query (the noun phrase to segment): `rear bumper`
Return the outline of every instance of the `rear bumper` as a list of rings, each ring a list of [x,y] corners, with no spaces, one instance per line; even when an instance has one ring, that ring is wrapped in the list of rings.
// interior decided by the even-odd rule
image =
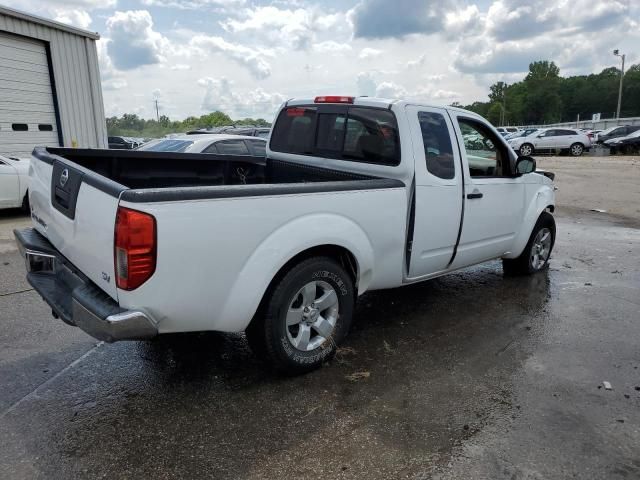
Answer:
[[[33,228],[14,231],[20,252],[25,259],[27,271],[27,280],[51,307],[54,315],[69,324],[78,327],[95,338],[108,342],[123,340],[136,340],[154,337],[158,332],[156,323],[143,312],[122,309],[114,300],[96,286],[60,254],[47,239]]]

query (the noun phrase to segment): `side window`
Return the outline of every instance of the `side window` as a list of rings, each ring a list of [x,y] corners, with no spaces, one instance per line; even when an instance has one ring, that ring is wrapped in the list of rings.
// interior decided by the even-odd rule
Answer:
[[[219,152],[218,151],[215,143],[212,143],[201,152],[204,153],[215,154]]]
[[[256,156],[266,156],[266,142],[262,141],[254,140],[247,140],[250,144],[253,151],[253,155]]]
[[[430,174],[443,179],[453,179],[455,175],[455,170],[452,145],[450,136],[445,119],[442,114],[429,112],[418,112],[418,119],[420,124],[425,154],[427,170]]]
[[[222,141],[215,144],[219,154],[238,155],[250,155],[247,147],[243,140],[230,140],[228,141]]]
[[[458,121],[463,139],[470,176],[474,178],[510,176],[510,168],[508,152],[487,126],[474,120],[459,117]]]
[[[400,161],[400,154],[398,128],[393,113],[387,110],[354,107],[349,109],[348,114],[343,154],[343,158],[388,165],[397,165]]]

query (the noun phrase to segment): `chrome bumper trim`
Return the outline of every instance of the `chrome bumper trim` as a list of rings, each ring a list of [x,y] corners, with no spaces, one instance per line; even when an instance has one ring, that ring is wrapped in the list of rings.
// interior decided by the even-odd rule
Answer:
[[[109,316],[105,319],[101,318],[74,299],[73,302],[73,321],[75,325],[90,335],[95,338],[109,343],[122,340],[138,340],[152,338],[158,334],[157,326],[153,320],[140,311],[127,311]]]

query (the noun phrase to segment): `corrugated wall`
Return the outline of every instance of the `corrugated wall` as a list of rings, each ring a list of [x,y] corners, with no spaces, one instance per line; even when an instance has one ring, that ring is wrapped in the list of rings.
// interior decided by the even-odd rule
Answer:
[[[92,148],[107,148],[106,126],[96,46],[93,39],[9,16],[0,13],[0,30],[41,40],[49,43],[53,73],[60,117],[60,128],[62,132],[64,146],[74,146]]]

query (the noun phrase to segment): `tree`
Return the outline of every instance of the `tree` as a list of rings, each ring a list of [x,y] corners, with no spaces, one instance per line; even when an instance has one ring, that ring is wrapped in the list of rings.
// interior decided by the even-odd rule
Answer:
[[[505,110],[504,115],[505,123],[515,125],[528,125],[550,123],[561,121],[575,121],[578,115],[583,119],[589,119],[593,113],[602,113],[605,118],[614,116],[617,104],[620,70],[614,67],[609,67],[596,74],[567,77],[560,77],[558,67],[551,61],[540,61],[531,63],[527,76],[521,81],[508,85],[503,82],[497,82],[489,88],[489,102],[475,102],[464,107],[481,115],[496,123],[500,122],[499,108],[495,105],[504,101]],[[625,72],[621,116],[640,116],[640,65],[633,65]]]

